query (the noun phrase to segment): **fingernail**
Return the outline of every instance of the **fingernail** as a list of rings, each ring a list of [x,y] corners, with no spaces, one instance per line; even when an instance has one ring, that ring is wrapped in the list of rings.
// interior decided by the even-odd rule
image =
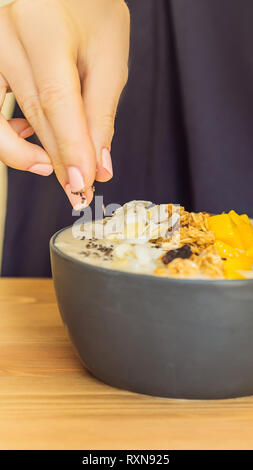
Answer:
[[[82,202],[82,197],[78,195],[73,194],[72,191],[70,184],[67,184],[65,187],[65,191],[74,209],[74,210],[79,211],[87,207],[88,205],[87,201]]]
[[[48,176],[53,172],[53,168],[52,165],[48,164],[44,164],[40,163],[42,164],[36,164],[32,166],[28,169],[28,171],[34,173],[44,176]]]
[[[105,170],[108,171],[111,176],[113,176],[113,171],[112,164],[111,155],[108,149],[106,148],[105,147],[102,151],[102,165]]]
[[[31,127],[28,127],[22,131],[19,135],[19,137],[24,138],[24,139],[29,137],[34,133],[34,129],[30,126]]]
[[[71,166],[67,168],[67,169],[69,180],[69,182],[71,189],[72,192],[77,192],[85,189],[85,186],[84,181],[82,175],[80,171],[77,167]]]

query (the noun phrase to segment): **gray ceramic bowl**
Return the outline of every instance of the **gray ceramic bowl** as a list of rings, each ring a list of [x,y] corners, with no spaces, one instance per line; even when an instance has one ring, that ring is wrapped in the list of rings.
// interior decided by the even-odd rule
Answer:
[[[110,385],[140,393],[167,397],[201,399],[229,398],[253,394],[253,280],[233,281],[202,281],[167,279],[153,276],[139,275],[105,269],[80,262],[61,252],[54,243],[59,232],[51,238],[50,246],[53,278],[60,312],[71,339],[85,367],[95,376]]]

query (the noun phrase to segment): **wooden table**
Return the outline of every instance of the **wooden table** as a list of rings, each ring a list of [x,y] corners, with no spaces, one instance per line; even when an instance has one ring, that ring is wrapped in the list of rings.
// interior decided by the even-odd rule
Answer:
[[[154,398],[131,393],[107,386],[93,378],[82,366],[65,334],[57,308],[52,281],[36,279],[0,279],[0,449],[202,449],[253,449],[253,398],[213,401],[197,401]]]

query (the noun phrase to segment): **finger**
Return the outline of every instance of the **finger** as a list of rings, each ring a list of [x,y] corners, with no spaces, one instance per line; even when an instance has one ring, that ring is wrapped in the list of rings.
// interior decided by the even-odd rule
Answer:
[[[2,100],[6,90],[12,89],[23,111],[22,100],[26,103],[34,103],[34,99],[29,99],[32,95],[32,98],[36,96],[36,90],[25,52],[15,33],[13,23],[7,14],[3,17],[1,9],[0,59],[2,75],[0,73],[0,85],[2,92]],[[10,121],[10,125],[4,119],[1,115],[0,137],[0,157],[6,164],[15,168],[25,170],[31,167],[33,162],[36,165],[45,163],[47,165],[51,163],[47,153],[38,146],[29,143],[19,138],[14,130],[18,126],[17,132],[21,126],[14,121]],[[52,171],[52,166],[37,167],[35,169],[37,173],[48,174]],[[23,129],[25,133],[21,135],[25,138],[32,133],[31,129]],[[36,106],[29,106],[34,110]],[[8,48],[4,45],[8,43]],[[10,126],[13,124],[14,129]],[[15,56],[15,61],[12,60]]]
[[[40,17],[38,17],[36,4],[29,2],[29,9],[25,5],[22,14],[17,23],[20,35],[31,64],[42,109],[53,131],[57,146],[59,156],[59,160],[53,162],[57,172],[59,166],[63,165],[67,171],[67,180],[73,191],[91,187],[95,178],[96,162],[94,149],[90,138],[82,101],[78,71],[75,62],[76,58],[72,56],[71,49],[72,37],[67,34],[60,14],[54,15],[52,10],[48,11],[48,6],[46,2],[40,4]],[[42,43],[41,38],[42,29],[45,32]]]
[[[105,37],[103,43],[103,53],[97,56],[95,63],[88,63],[88,68],[85,81],[83,88],[83,95],[84,103],[89,129],[96,151],[96,156],[98,164],[96,178],[99,181],[108,181],[113,175],[111,158],[110,154],[111,144],[114,132],[114,124],[116,112],[121,93],[126,83],[128,74],[128,70],[129,30],[127,26],[127,22],[123,22],[124,26],[123,31],[119,31],[120,22],[116,18],[109,31],[105,31]]]
[[[33,135],[34,131],[33,129],[28,122],[24,119],[10,119],[8,122],[19,136],[23,138],[27,138]],[[2,108],[6,95],[7,91],[9,88],[8,82],[5,79],[1,73],[0,74],[0,109]]]
[[[27,121],[27,120],[19,118],[13,118],[15,119],[10,119],[8,122],[16,133],[22,138],[27,138],[33,135],[34,134],[34,130],[33,129]]]
[[[20,137],[25,138],[31,136],[34,129],[47,153],[47,159],[50,164],[57,162],[58,154],[54,136],[50,126],[41,108],[31,69],[23,48],[17,40],[12,35],[9,39],[9,45],[11,42],[11,49],[14,56],[15,54],[15,65],[9,62],[9,57],[4,54],[4,50],[0,48],[0,57],[2,65],[8,78],[9,85],[13,92],[21,109],[32,127],[25,129],[24,127],[24,133],[21,133]],[[65,169],[59,165],[57,167],[57,177],[64,190],[66,182]],[[43,175],[46,170],[44,167],[36,167],[38,174],[42,170]],[[18,74],[22,76],[22,80],[15,80]],[[52,172],[52,168],[48,168],[48,172]],[[14,128],[18,125],[14,124]],[[11,120],[10,124],[13,125]],[[34,146],[39,148],[39,146]]]
[[[16,169],[28,171],[46,176],[52,173],[53,168],[49,159],[45,151],[38,146],[30,143],[19,137],[15,131],[4,118],[1,114],[0,117],[0,155],[1,161],[7,165]]]
[[[25,139],[30,136],[35,131],[47,154],[52,166],[56,160],[57,161],[58,154],[54,136],[49,124],[41,108],[38,96],[38,93],[33,80],[32,72],[22,47],[19,44],[16,49],[12,49],[15,51],[15,66],[10,66],[10,63],[5,64],[6,72],[10,86],[23,113],[25,115],[28,126],[23,128],[24,133],[19,136]],[[65,181],[65,169],[57,168],[58,172],[57,176],[60,182],[64,185]],[[20,126],[11,120],[10,123],[15,130],[17,125]],[[22,80],[16,80],[17,73],[22,76]]]
[[[101,75],[97,69],[89,74],[84,87],[84,105],[86,112],[88,124],[91,136],[96,152],[97,167],[96,180],[101,181],[107,181],[113,177],[113,170],[110,152],[112,139],[114,132],[114,122],[117,104],[118,93],[109,82],[108,77],[102,75],[103,79],[101,81]]]
[[[112,71],[108,70],[104,63],[100,67],[104,69],[102,74],[99,65],[89,74],[84,87],[84,105],[86,112],[88,124],[91,136],[96,150],[97,166],[96,180],[105,182],[112,178],[113,172],[112,162],[110,152],[112,139],[114,134],[114,122],[119,99],[125,83],[125,78],[118,75],[118,77],[112,77]]]
[[[88,207],[90,204],[92,200],[94,195],[94,191],[93,187],[88,189],[87,191],[76,193],[78,192],[73,192],[71,189],[70,184],[67,184],[65,190],[68,197],[74,209],[78,211]]]

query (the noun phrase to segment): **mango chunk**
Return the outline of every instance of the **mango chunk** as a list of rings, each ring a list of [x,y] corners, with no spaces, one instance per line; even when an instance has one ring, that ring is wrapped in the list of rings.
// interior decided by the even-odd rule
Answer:
[[[243,222],[238,225],[237,226],[238,232],[239,234],[245,250],[248,250],[253,247],[253,226]]]
[[[229,215],[232,221],[237,225],[241,224],[243,222],[249,225],[251,225],[251,222],[247,214],[238,215],[240,214],[238,214],[233,210],[232,209],[229,213]]]
[[[250,249],[246,251],[246,255],[249,256],[253,257],[253,247],[250,248]]]
[[[243,254],[238,257],[232,258],[229,259],[224,262],[224,268],[229,269],[236,270],[234,271],[240,270],[244,271],[251,270],[252,268],[253,262],[253,258]]]
[[[236,280],[245,279],[245,276],[239,272],[229,268],[224,268],[224,274],[226,279],[229,280]]]
[[[236,225],[228,214],[219,214],[221,215],[212,216],[208,218],[208,227],[214,234],[216,239],[226,243],[231,246],[235,248],[244,249],[243,243],[242,242]]]
[[[239,217],[241,217],[242,221],[248,224],[248,225],[252,225],[250,220],[247,214],[243,214]]]
[[[241,223],[242,221],[241,216],[238,214],[233,210],[231,210],[228,215],[229,215],[231,219],[236,225]]]
[[[229,245],[226,243],[219,240],[216,240],[214,244],[214,245],[217,250],[219,254],[222,258],[230,258],[239,257],[242,253],[242,251]]]
[[[245,276],[239,271],[249,271],[252,269],[253,261],[253,257],[250,257],[243,254],[242,253],[239,257],[231,258],[225,261],[224,264],[224,274],[226,279],[245,279]]]

